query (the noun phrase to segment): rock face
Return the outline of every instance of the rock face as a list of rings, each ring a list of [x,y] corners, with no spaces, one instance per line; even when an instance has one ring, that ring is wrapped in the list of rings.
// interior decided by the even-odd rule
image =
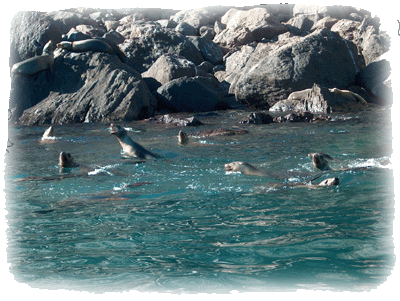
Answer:
[[[140,74],[122,63],[117,56],[103,53],[69,53],[56,58],[54,68],[55,72],[50,76],[48,84],[48,96],[34,106],[24,111],[19,121],[25,125],[29,125],[49,123],[53,124],[74,123],[101,121],[106,122],[114,120],[128,121],[145,118],[152,116],[156,108],[156,100],[142,80]]]
[[[266,57],[262,58],[253,66],[249,72],[242,74],[235,87],[235,96],[238,101],[252,107],[256,107],[267,108],[275,104],[278,100],[287,98],[288,94],[294,91],[302,90],[310,87],[315,83],[328,87],[335,87],[343,89],[353,82],[357,73],[362,66],[362,62],[358,60],[355,46],[339,37],[339,35],[332,32],[325,28],[325,29],[313,33],[297,41],[278,48],[271,51]]]
[[[336,93],[325,87],[321,87],[320,85],[315,85],[311,88],[304,91],[306,93],[300,93],[300,97],[291,98],[277,102],[275,105],[270,108],[270,112],[305,112],[329,114],[335,112],[345,112],[361,110],[365,108],[366,103],[357,99],[349,97]]]

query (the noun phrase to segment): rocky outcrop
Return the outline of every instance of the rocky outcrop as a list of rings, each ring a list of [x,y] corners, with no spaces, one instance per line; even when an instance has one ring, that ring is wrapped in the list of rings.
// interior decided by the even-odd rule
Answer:
[[[73,53],[69,52],[64,55],[56,57],[54,68],[54,72],[49,76],[46,88],[48,95],[37,104],[23,112],[19,122],[25,125],[43,124],[48,123],[55,124],[72,123],[93,122],[98,121],[107,122],[115,120],[128,121],[150,117],[154,114],[156,107],[156,100],[142,80],[140,74],[120,61],[117,56],[103,53]],[[34,87],[35,81],[42,80],[38,77],[32,79]]]
[[[367,104],[364,100],[351,92],[343,91],[336,89],[330,89],[314,84],[312,88],[304,90],[305,91],[296,92],[296,96],[289,97],[289,98],[278,102],[270,108],[270,112],[304,112],[328,114],[335,112],[348,112],[361,110],[366,108]]]
[[[10,67],[14,64],[42,53],[43,47],[47,42],[74,41],[96,38],[104,40],[112,46],[113,51],[108,53],[85,52],[80,54],[56,51],[53,69],[47,69],[30,76],[13,75],[10,99],[10,107],[15,122],[22,115],[21,123],[28,124],[74,122],[141,119],[151,116],[158,110],[162,113],[184,111],[194,112],[228,108],[227,102],[234,108],[246,106],[266,110],[276,103],[288,98],[291,92],[309,89],[316,83],[321,89],[319,98],[329,100],[330,95],[325,89],[339,88],[359,93],[366,101],[387,105],[393,100],[389,77],[390,67],[380,57],[389,50],[390,37],[380,30],[379,19],[371,17],[369,12],[351,7],[279,4],[237,8],[220,6],[182,11],[137,8],[117,10],[81,8],[46,13],[38,12],[19,12],[14,18],[11,25],[11,44]],[[260,122],[257,114],[248,118],[247,122]],[[291,116],[288,120],[301,118]]]
[[[261,57],[255,65],[247,72],[242,72],[241,76],[235,86],[235,96],[238,101],[252,107],[267,108],[275,104],[278,100],[287,98],[291,92],[305,89],[310,87],[315,83],[328,87],[337,87],[343,89],[353,82],[357,73],[362,67],[362,61],[357,57],[357,53],[354,45],[342,39],[339,35],[332,32],[325,28],[315,32],[301,39],[270,51],[266,57]]]

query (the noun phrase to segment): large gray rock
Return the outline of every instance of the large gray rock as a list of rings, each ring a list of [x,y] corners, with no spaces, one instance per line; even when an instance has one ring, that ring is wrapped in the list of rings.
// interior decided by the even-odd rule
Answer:
[[[270,112],[295,112],[300,113],[305,112],[329,114],[335,112],[349,112],[362,110],[367,106],[366,102],[351,95],[349,97],[345,94],[337,93],[335,89],[330,89],[314,84],[312,88],[297,92],[297,96],[286,99],[278,102],[270,108]]]
[[[61,33],[57,25],[43,14],[44,13],[36,12],[23,11],[17,13],[12,20],[11,24],[10,33],[11,40],[10,41],[10,67],[14,64],[23,60],[42,54],[44,45],[50,40],[53,40],[55,44],[61,41]]]
[[[126,63],[133,68],[142,73],[148,70],[155,61],[163,54],[171,54],[183,57],[191,61],[197,65],[204,61],[204,60],[200,52],[187,37],[181,35],[170,29],[162,27],[159,24],[159,27],[154,27],[150,28],[137,38],[125,40],[124,44],[120,44],[120,48],[125,54],[127,59]]]
[[[47,96],[34,106],[24,111],[20,119],[21,123],[25,125],[43,124],[48,123],[55,124],[91,122],[129,121],[151,117],[156,109],[156,100],[142,80],[140,75],[133,69],[122,63],[117,56],[103,53],[73,53],[69,52],[56,58],[54,66],[54,72],[49,75],[47,82],[41,82],[41,87],[47,87]],[[33,77],[32,81],[44,80],[40,77]]]
[[[157,92],[161,97],[161,101],[167,110],[174,112],[199,112],[212,111],[220,109],[225,109],[228,107],[224,99],[223,93],[219,87],[218,82],[215,78],[207,77],[201,77],[197,76],[193,78],[181,78],[173,80],[160,87]]]
[[[220,47],[216,44],[210,39],[206,37],[194,37],[189,39],[191,40],[191,41],[194,45],[200,52],[203,58],[207,61],[215,65],[224,63],[223,62],[223,53]]]
[[[355,45],[343,39],[337,34],[325,29],[315,32],[303,38],[295,38],[293,42],[283,46],[275,48],[268,52],[266,56],[259,56],[257,63],[245,72],[243,70],[235,86],[235,96],[238,101],[251,107],[268,108],[279,100],[284,99],[293,91],[303,90],[310,87],[315,83],[328,87],[343,89],[353,82],[357,73],[363,66],[363,60],[358,57]]]
[[[275,17],[270,14],[266,8],[255,8],[248,10],[239,10],[235,8],[231,8],[221,19],[221,23],[226,24],[226,29],[225,29],[214,37],[214,42],[224,46],[231,47],[243,45],[253,41],[260,41],[264,39],[270,39],[289,30],[287,27],[279,22]]]
[[[157,60],[146,72],[142,73],[143,78],[147,78],[150,77],[156,79],[161,85],[165,84],[170,81],[182,77],[194,77],[196,74],[196,65],[192,62],[184,58],[168,54],[164,54],[157,59]]]

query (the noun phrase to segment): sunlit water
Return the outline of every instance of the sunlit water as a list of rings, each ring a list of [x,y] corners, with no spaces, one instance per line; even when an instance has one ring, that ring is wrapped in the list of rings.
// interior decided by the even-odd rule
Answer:
[[[238,122],[249,112],[229,111],[199,117],[206,125],[194,128],[182,128],[143,122],[124,124],[132,138],[164,158],[139,164],[122,157],[120,147],[115,137],[109,134],[108,124],[83,124],[56,126],[54,143],[40,143],[40,137],[48,126],[28,127],[9,126],[10,140],[13,144],[6,156],[6,176],[8,260],[16,280],[34,287],[53,289],[59,288],[101,292],[109,291],[208,292],[292,290],[300,288],[359,291],[372,289],[385,282],[395,263],[392,231],[394,212],[393,173],[388,163],[391,153],[390,110],[378,109],[351,115],[336,115],[333,121],[316,123],[294,123],[259,125],[242,125]],[[340,186],[319,189],[290,186],[321,174],[313,167],[307,153],[317,151],[328,153],[337,160],[329,162],[333,168],[351,167],[349,171],[326,171],[314,182],[330,177],[340,177]],[[190,145],[178,146],[176,136],[180,128],[188,133],[221,128],[245,128],[249,134],[222,137],[192,138]],[[225,172],[224,164],[237,160],[246,161],[266,171],[269,176],[261,177]],[[91,169],[73,168],[68,175],[78,175],[61,179],[57,164],[59,151],[71,152],[77,162]],[[18,180],[27,177],[39,177],[27,182]]]

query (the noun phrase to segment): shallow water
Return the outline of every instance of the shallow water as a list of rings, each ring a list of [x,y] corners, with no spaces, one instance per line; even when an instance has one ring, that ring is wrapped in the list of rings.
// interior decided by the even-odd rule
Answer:
[[[41,143],[40,138],[47,126],[27,127],[10,126],[9,133],[13,145],[6,155],[6,187],[8,231],[8,260],[16,280],[34,287],[53,289],[59,288],[99,292],[136,290],[140,291],[175,292],[283,291],[301,288],[357,291],[370,290],[385,282],[394,265],[393,228],[394,208],[393,173],[387,164],[391,154],[390,110],[378,109],[350,115],[337,115],[331,122],[258,125],[242,125],[238,123],[249,112],[229,111],[199,117],[206,125],[194,128],[183,128],[188,134],[210,128],[244,128],[249,134],[222,137],[192,138],[190,145],[178,146],[176,135],[180,128],[144,122],[122,123],[134,140],[162,156],[160,160],[137,163],[123,157],[117,139],[109,134],[108,124],[84,124],[55,126],[55,141]],[[290,186],[322,174],[314,169],[306,154],[319,151],[327,153],[336,159],[329,164],[334,168],[350,167],[350,170],[325,171],[315,183],[329,177],[339,177],[341,185],[319,189]],[[269,176],[259,177],[225,172],[223,164],[238,160],[246,161],[266,171]],[[59,151],[71,152],[77,162],[91,169],[74,168],[66,175],[77,175],[61,179],[57,164]],[[27,177],[38,177],[28,181],[20,181]]]

